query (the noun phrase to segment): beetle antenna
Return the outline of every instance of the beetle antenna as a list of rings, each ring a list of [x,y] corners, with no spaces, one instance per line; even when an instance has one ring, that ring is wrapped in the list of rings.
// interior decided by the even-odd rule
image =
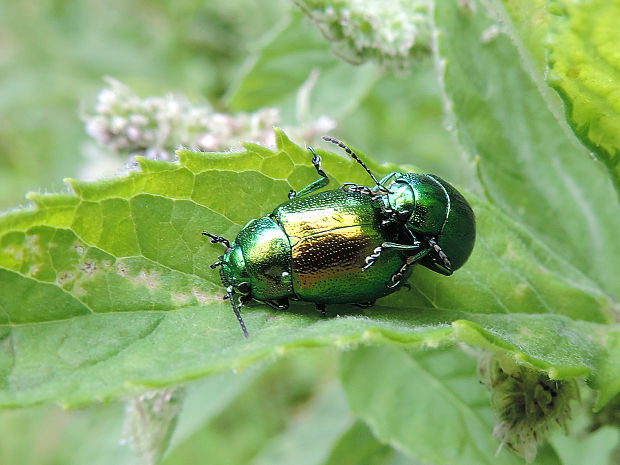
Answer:
[[[203,230],[202,235],[209,237],[211,239],[211,243],[221,243],[225,245],[227,249],[231,249],[231,245],[229,240],[223,237],[206,232],[208,231],[204,231]]]
[[[235,303],[234,298],[234,290],[233,286],[228,286],[226,290],[227,294],[225,298],[227,298],[231,303],[234,312],[240,325],[244,335],[247,340],[249,338],[249,334],[246,328],[245,324]]]
[[[239,323],[246,339],[248,339],[249,335],[244,322],[236,305],[234,300],[234,296],[235,292],[233,286],[229,284],[228,280],[226,278],[222,268],[220,268],[220,276],[222,283],[226,288],[226,294],[223,299],[228,299],[231,303],[231,305]]]
[[[444,266],[449,270],[450,270],[452,266],[450,261],[439,245],[437,243],[434,237],[427,240],[431,246],[443,262]]]
[[[380,184],[380,183],[371,171],[361,159],[346,145],[341,141],[337,139],[327,136],[323,136],[322,139],[326,141],[330,142],[338,146],[343,149],[356,161],[362,166],[371,177],[376,185],[382,190],[385,190],[385,187]]]

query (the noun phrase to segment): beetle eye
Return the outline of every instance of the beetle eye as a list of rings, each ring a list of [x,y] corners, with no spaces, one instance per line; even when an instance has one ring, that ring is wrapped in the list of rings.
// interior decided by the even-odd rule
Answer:
[[[240,292],[246,294],[250,293],[251,289],[251,288],[250,284],[246,282],[241,282],[237,287]]]

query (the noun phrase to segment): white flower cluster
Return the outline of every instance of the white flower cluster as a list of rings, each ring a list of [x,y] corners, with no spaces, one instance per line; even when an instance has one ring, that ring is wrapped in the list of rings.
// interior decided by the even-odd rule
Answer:
[[[324,35],[333,42],[337,53],[349,61],[360,62],[374,60],[385,66],[398,70],[404,70],[408,67],[410,57],[427,56],[430,52],[431,28],[429,17],[431,0],[295,0],[296,4],[313,20]]]
[[[232,115],[214,112],[209,105],[193,106],[185,98],[173,96],[140,98],[127,86],[116,80],[107,78],[109,87],[100,92],[94,114],[85,117],[86,131],[101,145],[109,148],[116,153],[124,155],[143,155],[151,159],[174,160],[174,150],[180,146],[185,146],[199,150],[210,151],[226,150],[233,146],[239,146],[239,142],[253,142],[267,146],[275,146],[275,141],[272,127],[280,123],[279,109],[271,108],[262,109],[254,113],[243,113]]]

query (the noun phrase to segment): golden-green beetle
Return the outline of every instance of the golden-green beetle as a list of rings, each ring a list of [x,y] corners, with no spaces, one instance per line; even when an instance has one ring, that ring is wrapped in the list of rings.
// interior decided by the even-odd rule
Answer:
[[[205,231],[211,242],[224,244],[227,250],[211,268],[220,267],[221,280],[246,338],[248,333],[238,308],[252,299],[264,302],[277,309],[288,309],[289,299],[314,302],[324,317],[326,303],[352,303],[364,306],[372,305],[376,299],[398,290],[409,276],[413,265],[418,263],[438,273],[449,275],[464,264],[472,252],[475,240],[475,217],[470,205],[452,185],[435,175],[392,172],[379,181],[357,155],[343,143],[330,137],[323,137],[328,141],[339,145],[366,170],[373,180],[373,187],[347,183],[335,190],[314,192],[328,185],[329,179],[321,167],[321,157],[311,148],[312,162],[321,178],[298,191],[289,192],[289,200],[276,207],[271,214],[247,222],[233,242]],[[239,306],[233,298],[237,291],[241,294]]]

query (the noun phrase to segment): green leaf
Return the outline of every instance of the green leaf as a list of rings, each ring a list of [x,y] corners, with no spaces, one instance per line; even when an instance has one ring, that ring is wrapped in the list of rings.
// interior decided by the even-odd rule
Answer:
[[[585,463],[589,465],[609,465],[613,463],[617,463],[620,441],[620,429],[610,426],[606,426],[593,431],[586,430],[590,425],[588,419],[582,417],[575,419],[570,429],[570,435],[562,434],[565,432],[559,432],[551,437],[550,441],[562,459],[562,463],[566,465],[581,465]],[[585,423],[586,431],[580,430],[575,428],[575,423]]]
[[[620,19],[620,4],[601,0],[586,2],[578,2],[567,0],[559,3],[565,10],[554,17],[551,43],[549,47],[549,83],[561,96],[565,106],[567,119],[576,135],[606,166],[612,179],[616,185],[616,190],[620,191],[620,58],[616,44],[620,43],[620,32],[617,26]]]
[[[513,36],[515,42],[523,45],[522,60],[527,71],[530,59],[533,65],[532,71],[538,76],[542,76],[546,63],[545,53],[549,30],[553,19],[554,0],[499,0],[493,4],[494,11],[498,17],[498,23],[502,25],[502,29]]]
[[[250,463],[254,458],[273,453],[276,449],[284,447],[283,438],[294,437],[296,430],[305,428],[306,421],[313,422],[322,417],[326,422],[317,426],[313,434],[317,441],[324,441],[325,445],[314,443],[317,448],[329,448],[329,444],[338,439],[321,432],[330,430],[333,435],[339,428],[326,423],[334,419],[328,410],[320,408],[327,402],[345,415],[345,421],[351,421],[351,414],[346,407],[346,402],[340,389],[330,389],[329,394],[325,388],[334,382],[337,352],[332,349],[298,351],[294,357],[284,357],[269,366],[241,392],[215,417],[205,417],[205,422],[189,436],[185,437],[161,463],[171,465],[203,462],[207,456],[210,464],[243,465]],[[183,412],[179,420],[179,426],[183,429]],[[336,425],[341,421],[336,419]]]
[[[178,417],[178,422],[170,441],[169,452],[186,440],[207,422],[215,417],[228,407],[256,378],[264,372],[262,365],[253,369],[248,369],[240,373],[224,373],[200,379],[185,385],[186,394],[183,405]]]
[[[534,82],[523,68],[514,64],[520,62],[518,51],[506,36],[500,35],[490,42],[481,41],[481,36],[493,23],[482,7],[473,12],[457,8],[446,2],[437,2],[435,15],[438,30],[437,58],[444,71],[443,77],[448,107],[452,112],[460,142],[470,155],[479,157],[479,176],[489,200],[543,241],[552,250],[580,270],[617,301],[620,296],[620,260],[620,243],[617,239],[620,228],[620,207],[610,181],[584,150],[573,144],[552,114]]]
[[[533,57],[533,70],[537,78],[544,75],[549,85],[556,91],[561,99],[549,99],[552,109],[561,111],[562,102],[569,125],[581,142],[605,165],[617,191],[620,191],[620,139],[618,135],[620,126],[618,94],[620,94],[619,77],[620,58],[615,47],[620,38],[616,25],[620,19],[620,6],[615,2],[600,0],[585,2],[570,0],[532,0],[524,1],[502,0],[503,9],[499,9],[501,21],[506,23],[516,42],[522,45],[527,57]]]
[[[494,420],[489,404],[487,391],[482,387],[476,374],[475,360],[457,350],[425,352],[414,355],[393,347],[363,348],[341,355],[341,378],[348,395],[352,410],[365,421],[380,440],[406,452],[424,463],[463,465],[503,464],[522,464],[523,460],[507,448],[499,449],[499,445],[492,435]],[[554,452],[545,451],[534,463],[557,464],[561,463]]]
[[[403,454],[380,442],[376,439],[366,424],[358,420],[339,440],[334,447],[325,465],[355,465],[359,464],[378,465],[389,465],[406,464],[413,465],[417,463]]]
[[[136,465],[129,447],[120,445],[123,424],[124,408],[120,402],[108,405],[96,405],[79,411],[63,411],[59,406],[45,405],[15,410],[0,410],[0,463],[7,464],[34,465],[78,465],[86,463],[94,465]]]
[[[454,344],[459,338],[475,344],[478,337],[523,358],[559,377],[583,375],[608,399],[619,389],[614,360],[618,360],[617,330],[604,325],[613,319],[609,299],[596,285],[535,237],[486,202],[469,195],[477,215],[479,237],[475,252],[467,266],[448,280],[418,268],[411,279],[412,289],[382,299],[378,307],[363,311],[351,306],[332,306],[327,313],[344,317],[321,320],[312,305],[298,304],[285,314],[275,312],[258,302],[247,307],[243,315],[252,337],[246,343],[228,304],[221,300],[222,289],[218,274],[208,267],[222,251],[199,235],[203,228],[232,238],[248,219],[264,215],[285,199],[289,189],[301,187],[315,178],[309,152],[295,145],[278,130],[276,152],[250,144],[244,153],[208,154],[181,151],[179,164],[140,160],[141,170],[125,177],[92,184],[71,181],[76,195],[34,195],[34,209],[13,211],[0,218],[0,406],[20,406],[53,399],[70,405],[142,391],[146,387],[161,387],[219,371],[235,369],[303,347],[389,342],[431,346]],[[336,186],[343,181],[366,182],[366,173],[352,161],[321,150],[325,168]],[[538,349],[556,333],[575,332],[574,338],[559,343],[563,350],[549,353]],[[395,167],[379,167],[368,161],[379,175]],[[540,333],[527,330],[535,321]]]
[[[271,440],[251,462],[254,465],[292,464],[309,465],[320,465],[328,458],[334,442],[348,430],[354,422],[354,418],[349,410],[346,397],[337,382],[332,382],[317,396],[307,408],[308,412],[303,418],[291,424],[282,434]]]
[[[346,396],[335,378],[336,373],[337,351],[324,350],[300,351],[295,357],[285,357],[269,367],[215,418],[208,418],[202,427],[176,447],[162,463],[168,465],[200,462],[208,455],[210,464],[257,464],[261,463],[278,464],[351,464],[396,465],[398,459],[406,459],[398,463],[413,465],[412,460],[376,440],[364,423],[356,422],[348,406]],[[183,414],[193,407],[186,407],[179,417],[179,425],[183,427]]]
[[[565,105],[567,118],[572,129],[579,138],[606,166],[617,190],[620,191],[620,57],[617,46],[620,41],[620,32],[617,26],[620,21],[620,4],[603,0],[584,2],[566,0],[558,3],[563,10],[553,17],[552,38],[549,48],[549,84],[560,94]]]
[[[94,465],[136,465],[136,457],[127,443],[127,432],[123,420],[126,415],[124,402],[120,401],[104,405],[94,405],[83,409],[66,411],[56,406],[46,405],[14,410],[0,410],[0,463],[27,465],[75,465],[87,463]],[[171,448],[185,440],[198,429],[229,407],[236,397],[245,392],[263,370],[249,369],[240,374],[226,373],[201,379],[184,386],[186,394],[172,442]],[[308,382],[304,377],[297,382]]]
[[[316,29],[305,20],[301,14],[291,14],[290,18],[269,34],[264,40],[256,54],[246,65],[245,69],[230,92],[230,105],[236,110],[253,111],[263,107],[276,105],[283,110],[283,120],[293,122],[298,117],[311,119],[326,115],[339,118],[353,110],[379,77],[379,70],[373,65],[352,66],[339,60],[329,52],[330,46]],[[311,76],[315,69],[319,73],[311,90],[311,96],[307,115],[301,114],[297,101],[299,89]]]

